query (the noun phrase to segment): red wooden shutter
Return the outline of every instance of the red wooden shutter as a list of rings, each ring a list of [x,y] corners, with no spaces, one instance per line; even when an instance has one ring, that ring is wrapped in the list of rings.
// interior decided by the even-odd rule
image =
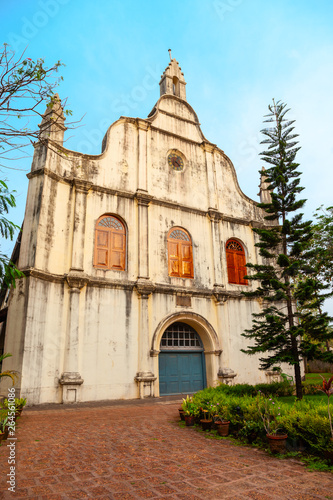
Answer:
[[[98,229],[96,230],[95,247],[95,265],[108,268],[109,250],[109,235],[107,230]]]
[[[169,241],[168,244],[169,269],[169,275],[172,276],[180,276],[179,255],[179,243]]]
[[[189,278],[193,278],[193,263],[192,252],[192,248],[191,244],[186,242],[182,242],[181,246],[182,266],[182,272],[181,276],[184,277]]]
[[[233,251],[227,249],[226,252],[227,262],[228,282],[231,283],[237,283],[237,273],[236,268],[234,256],[235,258],[235,256]]]
[[[94,262],[94,266],[108,269],[125,270],[126,264],[126,232],[123,224],[117,217],[110,215],[105,215],[98,220],[96,228],[95,237]]]
[[[125,270],[125,235],[120,232],[114,229],[111,234],[111,269]]]
[[[243,277],[247,275],[247,269],[245,265],[246,263],[245,259],[245,255],[241,253],[237,253],[235,256],[237,260],[238,281],[239,284],[243,284],[248,285],[248,281]]]

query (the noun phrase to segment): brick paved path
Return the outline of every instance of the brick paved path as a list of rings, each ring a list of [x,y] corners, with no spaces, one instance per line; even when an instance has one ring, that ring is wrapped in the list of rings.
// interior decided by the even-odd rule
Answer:
[[[62,407],[55,409],[28,409],[24,411],[17,430],[17,489],[15,493],[8,492],[6,484],[8,449],[4,444],[0,448],[0,492],[1,498],[68,499],[84,498],[129,500],[140,499],[264,499],[291,499],[308,500],[333,498],[333,474],[312,472],[296,461],[279,460],[253,448],[237,446],[226,440],[209,439],[192,428],[179,428],[176,402],[168,403],[140,404],[134,403],[91,407]]]

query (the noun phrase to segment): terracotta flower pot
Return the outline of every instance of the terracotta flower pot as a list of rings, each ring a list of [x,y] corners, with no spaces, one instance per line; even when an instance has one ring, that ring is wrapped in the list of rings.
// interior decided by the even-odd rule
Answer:
[[[276,453],[284,453],[286,450],[286,446],[287,434],[275,435],[271,435],[267,434],[268,442],[269,440],[270,451],[275,454]]]
[[[216,424],[218,432],[219,435],[224,437],[228,436],[229,432],[229,429],[230,421],[219,421],[221,422],[216,422]]]
[[[186,426],[193,426],[194,424],[194,416],[192,415],[184,415]]]
[[[211,429],[212,423],[212,419],[201,419],[200,421],[202,428],[203,431],[210,431]]]

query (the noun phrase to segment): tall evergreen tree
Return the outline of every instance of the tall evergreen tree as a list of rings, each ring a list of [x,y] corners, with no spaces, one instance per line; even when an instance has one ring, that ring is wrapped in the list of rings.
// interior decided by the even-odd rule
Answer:
[[[299,194],[304,188],[300,186],[300,178],[299,165],[296,161],[296,156],[299,149],[293,124],[295,120],[288,120],[286,116],[289,110],[283,102],[274,103],[268,106],[269,112],[264,123],[272,124],[261,131],[266,137],[261,144],[268,144],[267,150],[260,154],[269,167],[264,173],[266,183],[271,195],[270,202],[258,204],[266,211],[267,225],[263,228],[254,228],[260,239],[256,245],[263,259],[263,264],[247,264],[252,271],[248,278],[260,284],[254,292],[245,292],[246,296],[262,298],[262,311],[254,316],[252,328],[244,332],[243,336],[254,341],[244,352],[250,355],[260,353],[265,354],[260,358],[261,368],[266,369],[284,362],[294,366],[297,398],[302,399],[302,392],[300,364],[303,358],[333,360],[333,354],[322,351],[320,344],[329,334],[328,325],[329,319],[327,313],[318,316],[313,310],[324,300],[320,294],[322,284],[316,279],[315,270],[309,264],[310,243],[312,235],[312,221],[303,221],[303,214],[299,212],[307,200],[299,199]],[[296,301],[309,307],[296,310]],[[302,337],[306,329],[308,334],[306,339]]]

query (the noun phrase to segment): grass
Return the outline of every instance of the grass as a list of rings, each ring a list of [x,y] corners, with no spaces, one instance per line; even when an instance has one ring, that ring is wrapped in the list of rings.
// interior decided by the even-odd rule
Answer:
[[[333,374],[329,373],[309,373],[305,374],[305,380],[304,385],[316,384],[321,385],[323,380],[322,380],[321,376],[325,378],[325,379],[329,379]]]
[[[321,403],[323,402],[327,404],[327,398],[326,394],[322,393],[323,394],[309,395],[305,395],[303,396],[303,400],[307,401],[311,401],[317,403]],[[277,399],[289,405],[293,405],[296,400],[296,396],[282,396],[284,397],[280,397]]]

